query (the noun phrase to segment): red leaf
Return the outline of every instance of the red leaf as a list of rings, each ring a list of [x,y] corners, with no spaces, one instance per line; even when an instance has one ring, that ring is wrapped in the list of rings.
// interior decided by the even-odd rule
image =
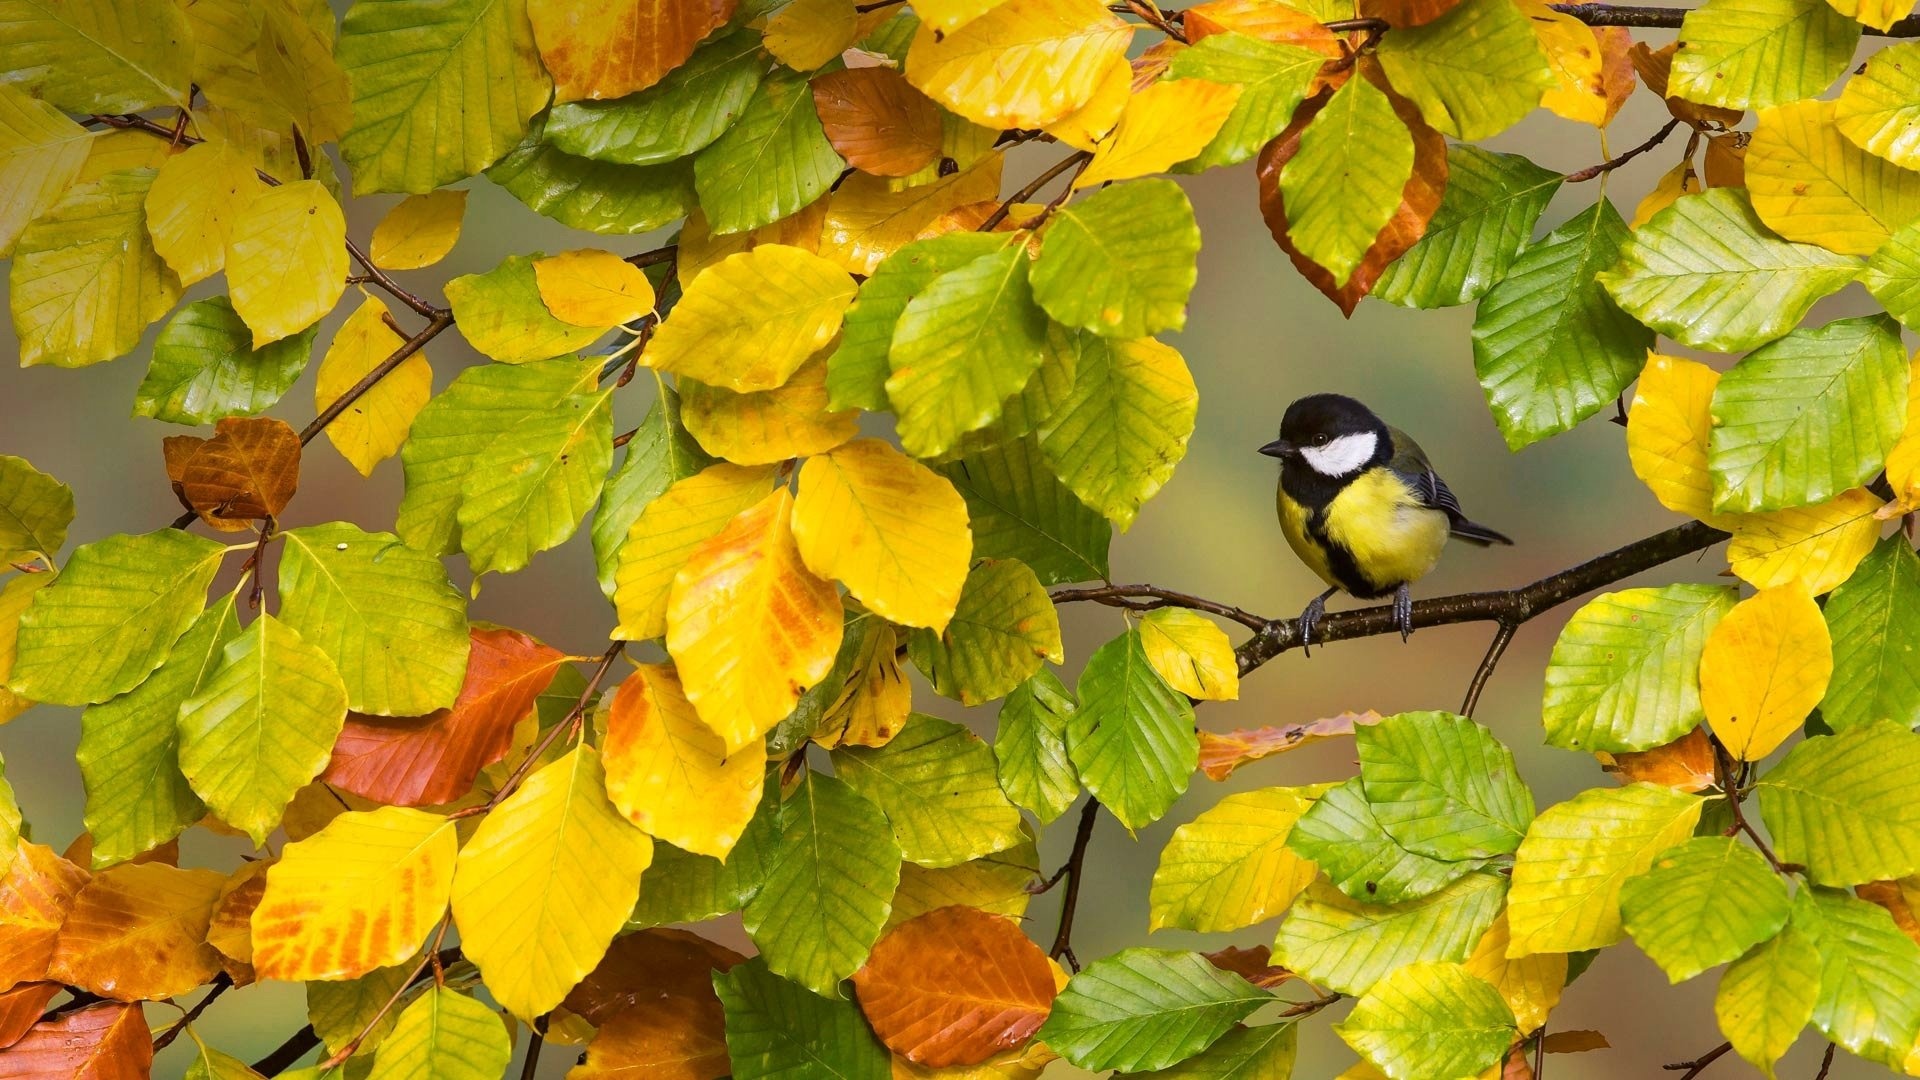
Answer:
[[[1200,731],[1199,767],[1208,778],[1217,781],[1224,780],[1241,765],[1275,754],[1285,752],[1324,738],[1351,735],[1356,725],[1376,724],[1382,717],[1376,712],[1368,710],[1360,713],[1347,712],[1298,724],[1238,730],[1222,734]]]
[[[0,1048],[9,1047],[17,1043],[40,1018],[52,998],[66,988],[55,982],[36,982],[24,984],[0,995]]]
[[[542,61],[555,82],[555,101],[614,98],[647,88],[686,61],[702,38],[725,24],[734,12],[737,0],[543,0],[526,6]]]
[[[713,970],[726,971],[746,958],[732,950],[689,931],[659,928],[636,932],[616,939],[596,968],[568,994],[563,1006],[598,1026],[617,1014],[643,1004],[676,998],[710,1002],[717,1008],[719,1002],[710,982]]]
[[[1011,919],[969,907],[955,906],[937,909],[898,925],[876,944],[865,966],[852,975],[859,1003],[876,1034],[892,1050],[914,1062],[935,1068],[976,1064],[1025,1042],[1047,1017],[1057,988],[1046,956]]]
[[[0,1080],[149,1080],[152,1062],[151,1032],[138,1005],[95,1005],[34,1026],[16,1044],[0,1052]]]

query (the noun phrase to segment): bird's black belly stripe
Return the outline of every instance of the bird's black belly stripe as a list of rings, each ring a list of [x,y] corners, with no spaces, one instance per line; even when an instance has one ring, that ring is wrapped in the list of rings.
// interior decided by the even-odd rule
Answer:
[[[1324,517],[1328,503],[1313,508],[1306,521],[1306,527],[1309,534],[1325,553],[1329,571],[1347,593],[1358,598],[1368,599],[1381,597],[1393,592],[1398,586],[1397,582],[1381,587],[1370,582],[1362,572],[1346,547],[1331,540],[1325,530]]]

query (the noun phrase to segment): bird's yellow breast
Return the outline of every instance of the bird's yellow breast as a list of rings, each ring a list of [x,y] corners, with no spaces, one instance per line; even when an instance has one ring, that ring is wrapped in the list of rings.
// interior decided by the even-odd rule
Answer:
[[[1328,583],[1356,593],[1356,584],[1375,594],[1421,578],[1435,566],[1448,536],[1448,518],[1443,512],[1424,506],[1405,482],[1387,468],[1374,468],[1362,473],[1335,496],[1320,515],[1318,531],[1313,528],[1313,510],[1280,491],[1277,504],[1283,532],[1296,555]],[[1346,580],[1340,562],[1349,561],[1362,580]]]

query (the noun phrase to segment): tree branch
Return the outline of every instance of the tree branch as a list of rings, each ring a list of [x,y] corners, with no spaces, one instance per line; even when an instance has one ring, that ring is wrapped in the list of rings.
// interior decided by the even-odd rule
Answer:
[[[1013,206],[1032,197],[1047,184],[1073,167],[1091,159],[1091,152],[1078,151],[1056,163],[1029,183],[1002,202],[976,231],[991,232],[1007,217]]]
[[[1108,586],[1060,589],[1052,593],[1051,597],[1056,604],[1089,601],[1127,610],[1143,612],[1165,608],[1182,608],[1204,612],[1230,619],[1256,631],[1265,630],[1268,620],[1233,606],[1150,585]]]
[[[312,441],[337,417],[433,338],[453,324],[453,315],[446,311],[437,311],[431,317],[427,325],[410,337],[390,355],[344,392],[300,432],[300,442],[304,445]]]
[[[1667,1064],[1662,1067],[1669,1071],[1686,1070],[1678,1080],[1692,1080],[1718,1059],[1732,1049],[1731,1042],[1725,1042],[1697,1058],[1689,1061]]]
[[[167,1047],[193,1022],[198,1019],[211,1004],[233,985],[231,977],[223,971],[213,981],[208,992],[189,1009],[184,1011],[182,1017],[167,1029],[152,1042],[152,1049],[157,1052]]]
[[[1499,627],[1483,659],[1478,666],[1466,693],[1460,714],[1471,719],[1483,690],[1518,629],[1518,624],[1504,620],[1499,623]]]
[[[276,1076],[313,1049],[319,1046],[321,1041],[310,1024],[297,1031],[280,1046],[266,1056],[252,1064],[252,1068],[263,1076],[270,1077]]]
[[[1666,140],[1681,122],[1677,117],[1670,120],[1643,143],[1609,160],[1566,175],[1565,183],[1578,183],[1592,180],[1624,165],[1639,156],[1653,149]]]
[[[1051,958],[1064,959],[1074,972],[1079,972],[1080,965],[1071,947],[1071,937],[1082,881],[1085,858],[1100,808],[1098,800],[1090,796],[1081,811],[1073,847],[1068,861],[1054,879],[1058,879],[1061,873],[1067,875],[1058,929],[1049,952]]]

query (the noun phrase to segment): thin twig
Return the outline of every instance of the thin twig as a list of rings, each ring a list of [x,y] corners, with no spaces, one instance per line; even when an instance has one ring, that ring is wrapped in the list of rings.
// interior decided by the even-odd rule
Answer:
[[[638,268],[643,268],[662,263],[673,262],[677,257],[678,248],[676,244],[671,244],[627,257],[625,261]]]
[[[350,254],[364,269],[363,277],[385,290],[421,316],[432,319],[448,314],[446,309],[439,308],[401,286],[382,270],[374,264],[368,254],[349,236],[344,242]]]
[[[312,441],[335,419],[356,401],[432,339],[453,324],[453,317],[450,312],[442,312],[433,316],[426,326],[405,341],[391,354],[345,391],[301,431],[300,440],[303,445]]]
[[[1718,1059],[1732,1049],[1731,1042],[1725,1042],[1697,1058],[1689,1061],[1667,1064],[1662,1067],[1669,1071],[1686,1070],[1678,1080],[1692,1080]]]
[[[1478,666],[1467,690],[1460,714],[1468,719],[1472,717],[1482,692],[1507,648],[1510,644],[1518,628],[1518,624],[1501,621],[1487,652]]]
[[[520,1080],[532,1080],[536,1076],[544,1042],[544,1037],[540,1031],[529,1028],[529,1042],[526,1056],[520,1076]]]
[[[1029,199],[1054,179],[1084,161],[1092,159],[1089,151],[1077,151],[1052,166],[1024,187],[1002,202],[976,231],[991,232],[1007,217],[1013,206]]]
[[[351,1040],[321,1062],[322,1071],[340,1066],[357,1052],[363,1043],[414,986],[421,982],[430,968],[438,972],[444,964],[458,959],[460,954],[458,947],[442,951],[437,948],[438,943],[443,940],[452,916],[450,912],[442,918],[435,939],[435,944],[415,965],[408,977],[364,1024]]]
[[[1052,593],[1051,597],[1055,604],[1088,601],[1133,611],[1148,611],[1165,608],[1182,608],[1204,612],[1232,620],[1256,631],[1264,630],[1267,619],[1233,606],[1147,584],[1060,589]]]
[[[169,1046],[190,1024],[198,1019],[211,1004],[233,985],[230,976],[224,971],[217,975],[210,985],[210,989],[200,1000],[183,1014],[181,1018],[159,1035],[152,1043],[152,1049],[157,1052]]]
[[[1083,876],[1085,859],[1100,807],[1098,800],[1090,796],[1082,808],[1070,857],[1062,870],[1067,876],[1057,934],[1049,951],[1049,956],[1055,959],[1064,959],[1073,971],[1079,972],[1080,965],[1071,947],[1071,935]]]
[[[1678,128],[1681,122],[1677,117],[1670,120],[1644,142],[1611,159],[1566,175],[1565,183],[1580,183],[1594,179],[1622,166],[1660,145]]]
[[[1829,1041],[1824,1054],[1821,1067],[1813,1080],[1825,1080],[1835,1059],[1837,1045]]]
[[[320,1045],[321,1041],[312,1026],[308,1025],[295,1032],[280,1046],[266,1056],[252,1064],[253,1070],[267,1077],[277,1076],[309,1052]]]
[[[1320,997],[1292,1005],[1278,1014],[1280,1018],[1296,1018],[1312,1014],[1343,999],[1344,995],[1338,992],[1330,992]]]
[[[1746,817],[1741,805],[1745,796],[1740,787],[1739,779],[1734,774],[1734,766],[1728,752],[1718,739],[1711,739],[1715,761],[1716,783],[1725,794],[1733,822],[1724,835],[1730,836],[1744,832],[1777,873],[1787,875],[1803,872],[1806,867],[1781,861]]]

